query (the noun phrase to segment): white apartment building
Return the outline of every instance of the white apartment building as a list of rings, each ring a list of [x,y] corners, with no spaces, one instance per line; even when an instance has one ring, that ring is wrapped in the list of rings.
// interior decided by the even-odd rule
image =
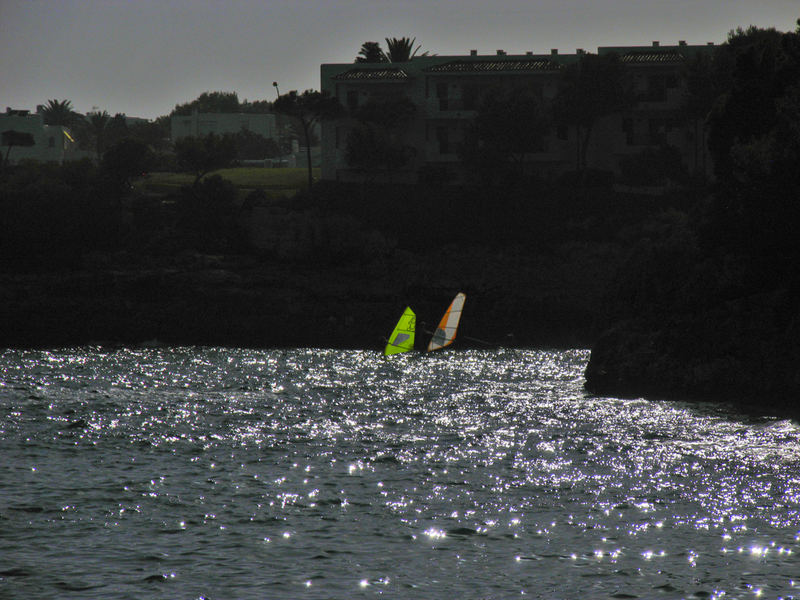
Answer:
[[[507,55],[502,49],[491,55],[479,55],[474,49],[469,55],[416,57],[405,63],[354,63],[321,65],[321,89],[336,97],[350,113],[372,98],[406,96],[416,107],[415,115],[402,132],[402,143],[414,148],[414,156],[410,162],[392,175],[392,181],[416,182],[422,168],[432,168],[452,172],[457,179],[460,167],[459,147],[469,122],[474,118],[482,96],[491,89],[533,89],[545,105],[557,96],[564,67],[580,60],[583,49],[567,55],[552,49],[548,54]],[[685,65],[693,55],[713,49],[713,45],[690,46],[683,42],[668,47],[654,41],[652,46],[605,47],[597,49],[600,55],[614,52],[620,57],[636,99],[634,106],[603,118],[593,128],[586,154],[588,167],[618,172],[621,159],[649,147],[667,144],[678,148],[688,169],[698,168],[701,152],[703,162],[708,158],[704,147],[698,151],[697,124],[682,121],[681,112],[686,92]],[[322,179],[353,181],[362,176],[346,163],[345,149],[348,133],[358,124],[354,118],[348,117],[322,123]],[[576,169],[576,129],[554,127],[540,151],[527,155],[526,160],[536,170],[557,173]]]
[[[202,113],[194,112],[190,115],[172,115],[171,120],[171,139],[174,141],[187,136],[201,137],[213,133],[219,135],[230,133],[236,133],[244,129],[260,135],[268,139],[277,139],[278,135],[275,115],[262,113]]]
[[[68,128],[62,126],[46,125],[42,114],[32,113],[27,110],[18,110],[7,108],[5,113],[0,113],[0,132],[13,131],[32,134],[34,146],[12,146],[9,155],[9,163],[14,164],[22,160],[29,159],[45,162],[54,162],[61,163],[65,160],[78,157],[78,151],[72,135]],[[3,160],[9,150],[8,146],[2,145],[4,140],[0,140],[0,150]]]

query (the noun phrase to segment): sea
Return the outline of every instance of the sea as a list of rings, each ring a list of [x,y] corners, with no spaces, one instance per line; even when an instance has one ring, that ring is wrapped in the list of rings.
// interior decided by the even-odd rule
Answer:
[[[731,405],[596,396],[583,389],[588,350],[462,349],[384,357],[377,351],[356,350],[183,347],[118,348],[82,347],[53,350],[0,350],[0,598],[135,599],[329,599],[374,598],[447,599],[753,599],[800,598],[800,426],[797,421],[742,413]]]

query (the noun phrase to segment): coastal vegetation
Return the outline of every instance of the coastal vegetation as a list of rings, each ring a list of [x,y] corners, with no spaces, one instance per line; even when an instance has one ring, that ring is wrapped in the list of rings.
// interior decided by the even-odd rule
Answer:
[[[613,327],[597,341],[586,373],[590,389],[622,393],[742,400],[761,404],[761,408],[800,414],[796,400],[800,387],[797,366],[800,356],[800,206],[798,202],[800,151],[800,22],[797,31],[785,33],[755,28],[735,30],[713,59],[704,91],[706,99],[713,98],[708,116],[708,140],[717,179],[710,192],[684,211],[665,215],[652,223],[651,234],[631,249],[609,293],[607,308]]]
[[[795,398],[800,387],[796,366],[800,357],[800,209],[796,199],[800,179],[800,28],[788,33],[754,28],[735,30],[710,60],[699,57],[687,66],[688,93],[683,117],[696,124],[696,143],[708,143],[714,166],[713,182],[703,177],[704,164],[683,164],[673,148],[655,145],[623,161],[620,175],[588,169],[583,152],[599,115],[631,100],[615,82],[614,58],[565,74],[569,82],[550,113],[533,94],[494,94],[483,99],[460,155],[472,177],[460,186],[433,172],[422,173],[419,185],[380,184],[374,173],[391,174],[410,158],[400,132],[414,106],[405,98],[363,104],[352,116],[358,125],[346,142],[347,159],[365,175],[359,183],[315,182],[313,170],[232,167],[245,141],[213,136],[164,147],[150,129],[136,128],[101,112],[84,134],[101,158],[60,165],[24,163],[5,169],[0,180],[0,268],[4,345],[31,345],[155,339],[173,343],[374,347],[399,307],[413,300],[420,316],[434,315],[457,288],[470,296],[470,318],[464,320],[465,333],[476,339],[525,345],[593,346],[586,385],[597,392],[712,398]],[[582,130],[574,171],[555,179],[522,167],[524,154],[537,146],[547,130],[565,123]],[[310,123],[340,111],[323,94],[290,92],[271,105],[311,136]],[[240,102],[235,94],[209,93],[175,111],[221,110],[234,104],[261,111],[265,104]],[[69,102],[55,101],[48,105],[51,119],[69,119]],[[791,402],[778,400],[774,410],[797,410]],[[361,58],[378,56],[368,41]],[[589,108],[578,100],[595,97]]]
[[[318,182],[312,191],[284,197],[282,186],[305,186],[304,169],[225,169],[205,175],[196,183],[193,174],[154,173],[131,179],[132,187],[122,185],[129,173],[110,159],[97,166],[90,161],[62,165],[18,165],[0,183],[3,201],[0,273],[4,298],[0,316],[6,345],[45,345],[99,342],[138,342],[153,338],[172,343],[373,347],[399,304],[413,300],[420,316],[429,310],[431,322],[455,285],[470,295],[474,312],[463,330],[476,339],[499,342],[534,345],[587,346],[601,327],[595,310],[628,241],[614,232],[632,228],[649,212],[662,209],[664,199],[618,197],[610,188],[570,188],[546,184],[467,189],[424,185],[414,187]]]
[[[307,168],[281,168],[243,167],[237,167],[222,168],[211,171],[210,175],[217,175],[231,182],[237,189],[242,197],[255,190],[261,190],[271,197],[289,198],[295,195],[300,191],[307,188]],[[192,185],[193,175],[186,172],[156,171],[150,172],[133,182],[135,187],[143,193],[158,194],[167,194],[174,191],[183,186]],[[314,180],[319,178],[319,168],[313,168],[312,173]]]
[[[313,184],[312,161],[311,156],[312,134],[313,127],[322,120],[334,118],[344,110],[337,100],[326,93],[312,90],[307,90],[301,94],[293,91],[278,97],[273,105],[273,109],[276,113],[284,115],[289,118],[298,126],[305,144],[309,188]]]

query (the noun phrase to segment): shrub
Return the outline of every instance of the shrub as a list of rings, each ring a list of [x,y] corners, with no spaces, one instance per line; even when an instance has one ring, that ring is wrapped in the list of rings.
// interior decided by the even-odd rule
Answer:
[[[687,177],[686,170],[682,163],[680,152],[674,146],[663,146],[657,149],[648,148],[637,154],[626,157],[620,160],[621,179],[625,184],[646,186],[659,185],[664,185],[671,181],[676,182],[685,181]]]
[[[366,229],[362,223],[353,217],[333,214],[316,209],[311,209],[301,213],[296,213],[288,225],[293,229],[293,233],[278,249],[278,254],[282,259],[300,262],[313,262],[317,264],[333,264],[349,262],[355,264],[368,264],[386,257],[394,250],[394,244],[380,233],[374,230]]]
[[[236,205],[237,191],[233,183],[217,175],[211,175],[191,186],[185,186],[181,188],[178,196],[176,229],[188,245],[198,250],[213,251],[226,251],[241,250],[245,237],[241,231],[237,221],[237,209]]]

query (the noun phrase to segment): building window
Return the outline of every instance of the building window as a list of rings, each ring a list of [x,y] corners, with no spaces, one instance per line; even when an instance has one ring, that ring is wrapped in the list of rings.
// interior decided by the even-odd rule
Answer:
[[[635,145],[634,127],[634,123],[632,118],[623,118],[622,123],[622,130],[626,136],[626,143],[628,146]]]
[[[436,128],[436,135],[438,144],[439,154],[451,154],[451,145],[450,145],[448,128],[444,126],[441,126]]]
[[[448,85],[445,83],[437,83],[436,88],[436,95],[438,99],[439,103],[439,110],[444,111],[448,110],[449,105],[448,100]]]
[[[358,91],[354,90],[348,90],[346,96],[346,101],[348,109],[352,111],[357,110],[359,102],[358,101]]]
[[[466,110],[477,110],[479,107],[479,102],[482,95],[482,89],[476,85],[468,85],[463,86],[462,92],[463,108]]]
[[[648,78],[648,87],[646,95],[646,100],[652,102],[662,102],[666,100],[667,79],[661,74],[657,75],[653,75]]]

